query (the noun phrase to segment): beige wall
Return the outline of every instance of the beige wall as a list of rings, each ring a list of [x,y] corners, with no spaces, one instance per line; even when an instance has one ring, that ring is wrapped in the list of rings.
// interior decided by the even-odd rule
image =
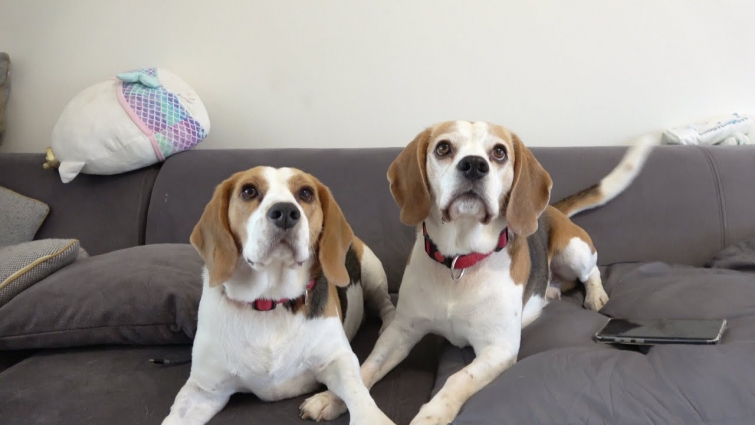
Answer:
[[[49,134],[65,102],[87,86],[135,67],[160,66],[178,74],[196,89],[209,110],[213,128],[202,148],[403,146],[426,125],[445,119],[489,120],[510,126],[530,145],[592,145],[623,144],[634,136],[728,112],[755,113],[755,45],[753,35],[755,2],[727,0],[575,0],[571,1],[309,0],[0,0],[0,49],[9,52],[13,61],[13,88],[8,114],[8,133],[2,151],[41,152],[49,143]]]

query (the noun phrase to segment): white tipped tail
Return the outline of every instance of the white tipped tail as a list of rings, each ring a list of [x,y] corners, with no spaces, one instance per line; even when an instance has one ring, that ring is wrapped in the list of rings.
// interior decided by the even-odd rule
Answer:
[[[638,139],[629,148],[618,165],[596,185],[572,195],[558,202],[553,206],[569,217],[583,211],[604,205],[620,194],[631,184],[642,169],[651,151],[657,143],[656,138],[649,136],[645,136]]]

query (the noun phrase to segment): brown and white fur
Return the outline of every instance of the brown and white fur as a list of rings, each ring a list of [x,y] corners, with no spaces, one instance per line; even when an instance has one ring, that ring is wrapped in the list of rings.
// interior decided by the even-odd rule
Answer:
[[[388,177],[392,194],[400,209],[400,221],[417,228],[417,237],[402,281],[395,318],[379,338],[374,349],[361,368],[363,380],[369,388],[401,362],[421,337],[428,333],[440,334],[457,346],[472,346],[477,356],[473,362],[448,378],[441,390],[419,411],[412,424],[449,424],[468,399],[516,362],[520,344],[521,330],[537,318],[549,298],[561,294],[557,288],[548,289],[550,281],[571,284],[577,280],[584,284],[586,291],[585,308],[598,311],[608,300],[600,279],[595,248],[586,232],[569,220],[570,214],[605,203],[625,189],[639,172],[650,150],[647,142],[631,147],[618,167],[597,185],[550,207],[551,178],[517,136],[503,127],[481,122],[456,121],[438,124],[423,131],[407,146],[389,168]],[[467,269],[460,281],[454,281],[449,268],[431,259],[426,253],[422,229],[423,221],[439,251],[447,256],[492,252],[504,227],[509,227],[510,241],[506,247]],[[332,419],[346,410],[344,404],[330,391],[309,398],[303,406],[314,416]],[[480,173],[472,178],[467,174],[470,158],[475,158]]]
[[[350,411],[352,424],[393,424],[376,405],[360,376],[358,361],[349,343],[363,321],[364,299],[379,313],[385,326],[396,312],[388,294],[387,281],[381,262],[367,246],[355,236],[329,189],[311,175],[289,168],[259,167],[235,174],[219,185],[189,239],[205,261],[203,292],[199,307],[197,332],[193,347],[190,377],[178,394],[164,424],[204,424],[223,408],[234,392],[251,392],[264,401],[280,400],[313,391],[322,383],[344,400]],[[256,311],[250,304],[259,299],[290,300],[267,311]],[[305,289],[312,278],[316,284],[309,290]]]

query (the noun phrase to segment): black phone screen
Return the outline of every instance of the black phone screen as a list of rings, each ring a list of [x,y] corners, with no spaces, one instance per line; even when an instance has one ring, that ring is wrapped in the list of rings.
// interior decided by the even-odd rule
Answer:
[[[602,336],[637,338],[650,338],[691,340],[711,340],[718,337],[724,322],[723,320],[642,320],[610,319],[606,326],[598,333]]]

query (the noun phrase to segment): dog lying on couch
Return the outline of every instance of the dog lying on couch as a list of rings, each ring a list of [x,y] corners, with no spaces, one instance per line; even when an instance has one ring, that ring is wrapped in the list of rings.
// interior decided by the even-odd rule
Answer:
[[[420,133],[399,155],[388,170],[391,193],[401,210],[400,219],[404,224],[416,227],[416,240],[403,276],[395,318],[381,335],[361,369],[364,383],[370,388],[406,357],[413,346],[427,333],[440,334],[453,344],[462,347],[471,345],[477,357],[473,362],[449,378],[437,394],[421,408],[411,425],[445,425],[451,422],[468,399],[515,363],[520,345],[521,330],[536,319],[549,298],[557,297],[580,281],[586,289],[585,308],[597,311],[608,301],[597,266],[597,253],[588,234],[567,218],[578,212],[605,204],[627,188],[640,171],[652,148],[646,139],[629,149],[618,166],[597,185],[569,197],[553,206],[548,206],[552,182],[549,175],[515,134],[501,126],[480,122],[455,121],[437,124]],[[346,408],[334,393],[327,391],[307,399],[302,406],[306,416],[329,420],[338,417]]]
[[[349,344],[362,322],[365,299],[379,314],[385,326],[396,312],[388,294],[387,281],[381,262],[367,246],[355,236],[329,189],[314,177],[299,170],[286,168],[257,167],[234,175],[219,185],[191,235],[191,242],[205,261],[203,292],[199,307],[198,327],[193,347],[190,377],[178,394],[164,424],[204,424],[223,408],[234,392],[251,392],[264,401],[280,400],[313,391],[322,383],[344,400],[352,415],[352,424],[379,425],[392,423],[373,401],[359,374],[359,363]]]

